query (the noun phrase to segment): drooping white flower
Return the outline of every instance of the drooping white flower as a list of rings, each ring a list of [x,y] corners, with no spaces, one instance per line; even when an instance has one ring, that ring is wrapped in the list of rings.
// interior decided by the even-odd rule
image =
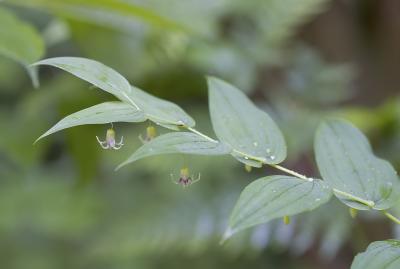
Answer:
[[[109,128],[106,133],[106,137],[105,141],[101,141],[96,135],[96,138],[98,142],[103,149],[111,149],[118,150],[124,145],[123,142],[123,136],[121,136],[121,138],[120,142],[117,143],[115,139],[115,132],[113,128]]]

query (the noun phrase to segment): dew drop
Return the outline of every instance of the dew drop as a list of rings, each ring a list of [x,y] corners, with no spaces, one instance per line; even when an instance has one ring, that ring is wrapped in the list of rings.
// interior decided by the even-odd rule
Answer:
[[[256,148],[258,145],[258,143],[257,142],[253,142],[253,144]]]
[[[315,201],[315,202],[319,202],[321,199],[320,198],[316,198]]]
[[[267,148],[266,151],[268,154],[271,153],[271,149]]]
[[[249,159],[246,155],[244,158],[244,159],[248,160]]]
[[[274,189],[271,191],[274,193],[276,193],[276,190]]]
[[[275,160],[276,157],[273,155],[271,155],[270,158],[271,160]]]

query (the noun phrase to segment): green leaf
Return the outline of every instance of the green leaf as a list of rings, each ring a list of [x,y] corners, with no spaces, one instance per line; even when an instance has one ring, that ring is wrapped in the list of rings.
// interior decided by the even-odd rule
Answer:
[[[38,86],[37,72],[33,69],[29,69],[28,66],[42,57],[44,53],[45,49],[44,43],[41,37],[33,26],[19,19],[11,12],[6,9],[0,7],[0,54],[12,59],[23,65],[27,70],[35,87]]]
[[[195,124],[194,120],[182,109],[174,103],[155,97],[135,87],[131,86],[127,80],[120,74],[116,71],[99,62],[85,58],[73,57],[60,57],[42,60],[33,65],[48,65],[60,68],[86,81],[107,92],[112,94],[124,102],[129,104],[138,110],[142,111],[146,116],[146,118],[164,127],[175,130],[179,130],[179,127],[193,127]]]
[[[68,72],[86,81],[126,102],[130,102],[127,96],[132,90],[130,84],[123,76],[113,69],[99,62],[85,58],[75,57],[57,57],[43,60],[33,64],[34,66],[39,65],[48,65],[56,67]]]
[[[55,125],[36,140],[37,141],[49,135],[64,129],[76,126],[90,124],[103,124],[115,122],[141,122],[146,120],[144,114],[133,107],[131,105],[120,102],[106,102],[82,110],[67,116],[61,120]]]
[[[358,129],[348,122],[341,120],[329,120],[322,123],[318,129],[315,140],[315,151],[317,164],[320,172],[324,180],[333,188],[339,190],[334,192],[337,197],[344,203],[353,208],[361,210],[367,210],[371,207],[378,210],[383,210],[392,207],[400,197],[400,183],[396,172],[390,163],[375,156],[367,139]],[[346,192],[355,198],[342,194],[341,192]]]
[[[400,268],[400,240],[386,240],[384,241],[379,241],[371,243],[368,247],[366,251],[357,255],[354,260],[351,266],[351,269],[395,269]]]
[[[188,132],[175,132],[171,133],[168,133],[157,137],[141,146],[139,149],[124,162],[117,167],[117,169],[143,158],[155,155],[179,153],[184,154],[207,155],[224,155],[230,153],[230,149],[222,143],[209,140],[196,134]]]
[[[195,126],[195,122],[185,111],[175,104],[171,102],[158,98],[143,91],[137,88],[132,86],[132,92],[128,95],[145,114],[148,119],[164,127],[175,130],[179,130],[179,126],[191,127]]]
[[[310,211],[329,201],[331,194],[331,190],[328,185],[319,179],[305,180],[288,176],[275,175],[258,179],[248,185],[241,194],[239,199],[234,208],[230,218],[229,226],[224,236],[225,240],[235,233],[242,230],[274,219],[297,214],[306,211]]]
[[[209,77],[208,80],[210,112],[213,128],[218,138],[223,142],[227,144],[234,149],[232,155],[240,161],[251,166],[259,166],[263,163],[272,164],[277,164],[283,161],[286,157],[286,146],[284,138],[280,130],[273,120],[270,118],[268,114],[258,108],[239,90],[233,86],[217,78]]]

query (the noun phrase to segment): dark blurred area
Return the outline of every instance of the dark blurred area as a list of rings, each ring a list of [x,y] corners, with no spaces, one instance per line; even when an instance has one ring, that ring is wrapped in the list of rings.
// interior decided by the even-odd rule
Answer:
[[[378,214],[362,211],[356,219],[351,218],[346,207],[335,199],[314,211],[294,217],[289,225],[274,221],[239,234],[223,245],[219,244],[231,210],[241,190],[255,178],[280,172],[266,167],[247,173],[242,165],[229,157],[205,157],[172,155],[143,159],[117,172],[113,169],[141,145],[138,136],[144,133],[148,124],[114,124],[117,134],[126,137],[125,146],[119,151],[102,151],[96,140],[95,135],[103,137],[108,126],[103,125],[80,126],[57,133],[33,145],[37,138],[64,116],[113,97],[64,72],[51,68],[40,68],[40,88],[34,89],[23,67],[8,58],[0,56],[0,256],[1,268],[51,269],[56,268],[205,268],[349,268],[355,254],[365,249],[371,241],[400,237],[400,229]],[[343,117],[350,120],[367,134],[377,155],[390,161],[400,171],[400,1],[394,0],[232,0],[202,1],[126,0],[132,9],[119,9],[114,0],[90,1],[60,0],[10,0],[0,2],[0,7],[13,12],[22,20],[32,24],[40,33],[46,44],[45,58],[63,56],[79,56],[97,60],[117,70],[133,84],[157,96],[177,103],[196,119],[198,129],[215,138],[209,121],[205,75],[211,74],[223,78],[245,91],[259,107],[270,113],[284,133],[288,144],[288,158],[284,165],[307,175],[319,177],[313,155],[313,140],[315,129],[321,119],[330,116]],[[171,182],[170,174],[178,175],[182,166],[188,166],[193,173],[200,173],[203,180],[184,190]],[[158,134],[169,131],[159,127]],[[0,31],[8,31],[1,24]]]

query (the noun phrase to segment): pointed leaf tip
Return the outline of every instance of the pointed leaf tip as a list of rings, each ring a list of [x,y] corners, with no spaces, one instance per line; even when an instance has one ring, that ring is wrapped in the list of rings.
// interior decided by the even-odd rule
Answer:
[[[221,245],[222,245],[235,233],[229,226],[225,231],[219,243]]]
[[[59,131],[65,129],[77,126],[91,124],[106,124],[114,122],[142,122],[146,120],[144,114],[136,109],[130,105],[122,102],[117,102],[104,102],[82,110],[69,115],[64,118],[43,134],[35,141],[35,143],[39,140],[49,135]]]

